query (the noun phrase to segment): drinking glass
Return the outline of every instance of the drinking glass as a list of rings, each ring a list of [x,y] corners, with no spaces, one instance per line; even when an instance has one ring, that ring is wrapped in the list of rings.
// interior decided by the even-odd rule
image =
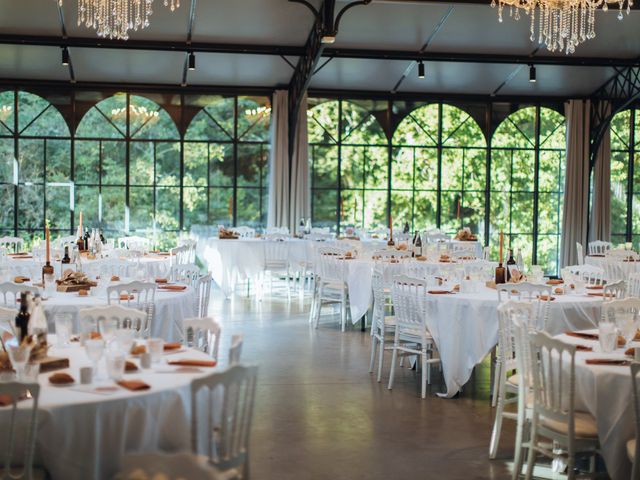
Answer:
[[[135,340],[135,331],[131,329],[120,328],[115,331],[115,336],[116,342],[120,348],[123,353],[127,354],[130,352]]]
[[[625,348],[629,347],[629,343],[632,341],[635,336],[637,328],[636,323],[635,314],[632,312],[617,312],[615,319],[616,326],[618,330],[620,335],[625,339]]]
[[[96,379],[98,375],[98,364],[104,353],[105,348],[105,344],[104,340],[100,339],[87,339],[85,342],[85,350],[87,355],[89,359],[93,364]]]
[[[57,347],[63,348],[69,346],[72,329],[71,315],[66,314],[56,314],[55,316],[54,323],[57,340]]]
[[[122,379],[125,369],[125,355],[121,352],[111,352],[106,355],[107,371],[108,375],[110,379],[117,382]]]
[[[56,290],[55,275],[56,274],[45,274],[44,277],[44,288],[47,295],[48,296],[52,295]]]
[[[40,363],[27,363],[24,367],[22,382],[33,383],[37,382],[37,379],[40,372]]]
[[[617,340],[617,333],[616,328],[613,322],[604,321],[599,323],[599,340],[600,348],[603,353],[610,353],[614,351],[616,346]]]
[[[23,382],[25,374],[26,366],[29,360],[31,351],[31,346],[25,345],[16,345],[12,346],[8,346],[7,350],[12,366],[16,373],[16,379]]]
[[[151,355],[153,363],[157,363],[160,361],[162,354],[164,350],[164,340],[160,338],[151,338],[147,340],[148,351]]]
[[[111,318],[103,318],[98,321],[100,333],[107,344],[109,344],[115,337],[116,330],[118,329],[118,320]]]

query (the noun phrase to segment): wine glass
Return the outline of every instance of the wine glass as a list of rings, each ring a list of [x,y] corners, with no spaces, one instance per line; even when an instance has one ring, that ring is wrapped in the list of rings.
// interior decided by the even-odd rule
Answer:
[[[16,379],[22,382],[25,375],[25,369],[30,357],[32,347],[29,345],[22,344],[24,345],[15,345],[7,347],[7,352],[13,368],[16,373]]]
[[[87,339],[85,342],[85,350],[87,355],[89,359],[93,364],[96,379],[98,376],[98,364],[104,353],[105,348],[105,344],[104,340],[100,339]]]
[[[107,345],[115,338],[116,331],[118,328],[118,319],[101,318],[98,323],[100,332]]]
[[[135,340],[135,331],[131,329],[120,328],[115,331],[115,336],[116,342],[119,346],[122,352],[126,354],[130,352]]]
[[[625,348],[628,348],[630,343],[634,338],[637,330],[635,314],[632,312],[617,312],[615,319],[616,326],[618,330],[620,335],[625,339]]]

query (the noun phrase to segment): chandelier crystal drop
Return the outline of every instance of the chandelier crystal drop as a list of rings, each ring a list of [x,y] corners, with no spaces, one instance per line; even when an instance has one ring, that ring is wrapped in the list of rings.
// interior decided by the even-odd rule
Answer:
[[[491,7],[498,7],[498,20],[502,23],[504,10],[508,8],[509,16],[519,21],[521,10],[530,16],[530,38],[532,42],[536,41],[536,33],[538,42],[545,45],[550,52],[565,51],[567,55],[574,53],[577,46],[587,40],[595,38],[595,13],[599,8],[606,12],[611,4],[617,5],[619,10],[617,18],[622,21],[624,10],[628,15],[633,4],[633,0],[492,0]]]
[[[149,19],[153,12],[152,6],[155,0],[77,0],[77,22],[78,26],[84,25],[85,27],[95,29],[99,37],[122,40],[128,40],[130,30],[136,31],[150,26]],[[172,12],[180,7],[180,0],[163,0],[164,6],[169,8]],[[64,0],[58,0],[59,5],[62,6]]]

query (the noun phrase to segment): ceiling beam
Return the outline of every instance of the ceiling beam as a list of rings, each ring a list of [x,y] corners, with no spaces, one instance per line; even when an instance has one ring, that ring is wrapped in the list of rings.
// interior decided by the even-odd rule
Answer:
[[[292,46],[194,42],[188,45],[184,42],[170,41],[132,40],[124,41],[93,38],[63,38],[51,36],[39,36],[0,34],[0,44],[9,45],[16,45],[85,48],[92,49],[116,49],[170,52],[186,52],[231,54],[303,56],[305,47]],[[524,64],[596,67],[623,67],[640,65],[640,58],[623,59],[594,57],[581,57],[565,55],[552,56],[508,55],[500,54],[444,52],[427,51],[421,52],[402,50],[371,49],[331,47],[323,50],[322,57],[415,61],[419,60],[437,62],[503,64]]]
[[[453,2],[448,2],[440,0],[372,0],[372,3],[383,4],[399,4],[422,5],[477,5],[489,7],[491,2],[490,0],[457,0]],[[636,1],[631,7],[632,10],[640,9],[640,5]],[[609,7],[610,12],[617,10],[617,6],[613,5]],[[346,0],[338,0],[341,2]]]

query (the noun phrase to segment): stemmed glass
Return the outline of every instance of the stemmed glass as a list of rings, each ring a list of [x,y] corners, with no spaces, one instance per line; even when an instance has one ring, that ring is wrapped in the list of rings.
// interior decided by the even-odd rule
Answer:
[[[93,363],[93,367],[95,374],[95,378],[98,378],[99,366],[99,362],[102,357],[104,353],[105,348],[105,344],[104,340],[100,339],[87,339],[85,342],[85,350],[89,359]]]
[[[21,382],[24,379],[26,366],[30,358],[32,347],[28,345],[15,345],[7,347],[7,352],[12,365],[16,373],[16,379]]]
[[[617,312],[615,316],[615,320],[616,326],[620,335],[625,339],[625,348],[628,348],[630,343],[634,339],[637,329],[637,325],[636,318],[634,312]]]
[[[115,338],[118,327],[118,322],[116,319],[101,318],[98,323],[101,334],[107,345]]]

